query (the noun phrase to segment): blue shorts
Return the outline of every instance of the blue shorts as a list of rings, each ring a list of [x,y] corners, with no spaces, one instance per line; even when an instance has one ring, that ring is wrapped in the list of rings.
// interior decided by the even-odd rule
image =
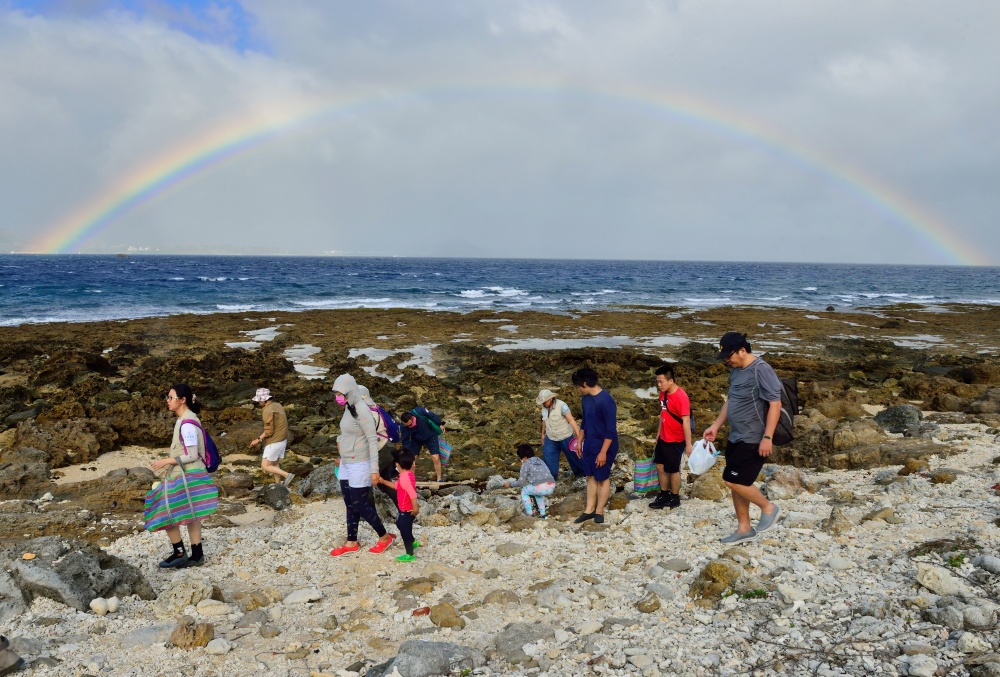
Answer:
[[[426,446],[428,452],[432,455],[440,455],[439,437],[434,437],[428,440],[419,442],[415,440],[410,440],[410,446],[404,447],[416,456],[418,456],[422,448]]]
[[[581,459],[584,475],[592,477],[597,481],[602,482],[610,478],[611,469],[614,463],[617,454],[617,450],[609,450],[606,456],[606,461],[604,465],[600,467],[596,466],[596,461],[598,454],[590,454],[584,451]]]

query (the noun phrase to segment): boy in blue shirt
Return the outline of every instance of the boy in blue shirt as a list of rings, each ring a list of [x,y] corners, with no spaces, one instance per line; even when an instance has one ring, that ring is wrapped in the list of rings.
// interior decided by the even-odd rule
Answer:
[[[572,380],[582,395],[583,417],[577,452],[580,456],[587,480],[587,500],[585,510],[574,522],[582,523],[592,519],[597,523],[604,523],[604,510],[610,495],[610,473],[618,451],[617,408],[613,398],[599,386],[597,373],[591,368],[582,368],[573,373]]]

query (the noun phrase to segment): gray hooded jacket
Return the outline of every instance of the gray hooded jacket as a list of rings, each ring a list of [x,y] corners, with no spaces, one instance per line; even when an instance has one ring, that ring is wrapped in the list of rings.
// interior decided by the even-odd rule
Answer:
[[[340,424],[341,433],[338,437],[338,446],[342,463],[347,464],[369,462],[373,474],[378,472],[378,438],[376,432],[376,421],[363,395],[361,388],[350,374],[341,374],[335,381],[333,390],[344,394],[349,404],[353,406],[358,414],[357,419],[352,415],[349,409],[345,408]]]

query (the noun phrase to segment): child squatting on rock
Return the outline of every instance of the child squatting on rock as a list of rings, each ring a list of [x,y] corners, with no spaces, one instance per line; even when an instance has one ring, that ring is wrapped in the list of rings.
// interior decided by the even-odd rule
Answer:
[[[396,483],[380,477],[379,483],[396,491],[398,513],[396,524],[406,549],[406,553],[395,558],[401,562],[411,562],[415,560],[414,549],[420,545],[414,538],[413,531],[414,520],[419,514],[418,498],[413,467],[415,459],[413,454],[404,450],[396,458],[395,466],[399,474]]]
[[[521,496],[522,503],[527,515],[531,516],[533,513],[532,496],[537,504],[539,516],[543,519],[547,518],[546,511],[546,496],[551,496],[555,488],[555,481],[549,469],[541,458],[535,457],[533,448],[527,444],[522,444],[517,449],[517,454],[521,462],[521,468],[518,481],[504,481],[504,487],[513,488],[522,487]]]

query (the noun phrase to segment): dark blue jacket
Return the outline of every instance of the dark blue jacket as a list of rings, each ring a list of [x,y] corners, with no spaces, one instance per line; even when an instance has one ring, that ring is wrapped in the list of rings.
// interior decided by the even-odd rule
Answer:
[[[416,422],[416,426],[410,427],[404,424],[400,425],[402,448],[412,451],[418,450],[420,446],[437,437],[437,433],[432,429],[426,419],[432,420],[439,426],[443,425],[442,419],[436,414],[423,407],[416,407],[414,411],[421,415],[414,415]]]

